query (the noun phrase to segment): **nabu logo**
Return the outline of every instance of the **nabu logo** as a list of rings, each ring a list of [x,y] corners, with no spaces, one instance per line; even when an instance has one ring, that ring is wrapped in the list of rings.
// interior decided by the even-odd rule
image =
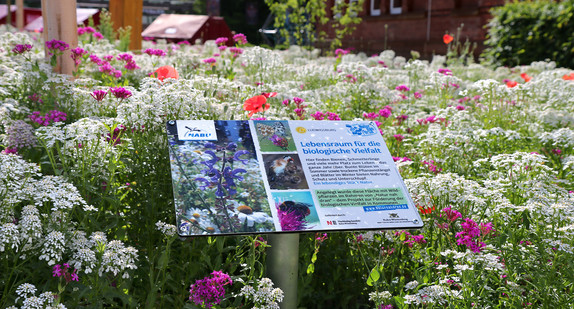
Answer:
[[[212,133],[202,132],[202,130],[196,127],[192,127],[186,126],[185,127],[187,130],[184,135],[185,138],[208,138],[212,135],[210,134]]]

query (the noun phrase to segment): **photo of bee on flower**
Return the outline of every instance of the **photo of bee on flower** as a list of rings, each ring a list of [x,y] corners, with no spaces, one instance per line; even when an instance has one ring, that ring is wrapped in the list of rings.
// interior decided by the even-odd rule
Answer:
[[[287,121],[254,121],[257,134],[259,141],[261,152],[295,151],[296,149]]]
[[[278,218],[282,231],[287,231],[310,230],[320,226],[319,219],[310,191],[299,191],[295,192],[291,191],[289,192],[277,192],[272,194],[274,200]]]
[[[292,189],[309,189],[308,184],[304,174],[299,156],[296,154],[263,154],[263,160],[265,164],[265,168],[269,185],[271,189],[285,190]]]

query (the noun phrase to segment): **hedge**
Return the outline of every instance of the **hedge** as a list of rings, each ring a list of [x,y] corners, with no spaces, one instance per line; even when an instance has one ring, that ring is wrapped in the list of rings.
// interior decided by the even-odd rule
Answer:
[[[530,64],[534,61],[549,59],[555,61],[557,66],[574,68],[574,0],[557,1],[539,1],[511,2],[491,10],[493,17],[487,26],[488,30],[487,38],[485,42],[486,48],[482,56],[497,65],[513,66]]]

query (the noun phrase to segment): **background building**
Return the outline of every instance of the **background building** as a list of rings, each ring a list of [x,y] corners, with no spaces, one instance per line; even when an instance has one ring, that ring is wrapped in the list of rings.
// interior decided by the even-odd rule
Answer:
[[[419,51],[423,57],[429,57],[433,54],[445,54],[446,46],[441,39],[446,32],[452,35],[457,34],[457,29],[462,27],[460,37],[462,42],[468,40],[477,43],[476,56],[484,48],[483,44],[486,34],[485,26],[490,18],[489,10],[493,7],[504,4],[504,0],[365,0],[362,12],[358,14],[364,19],[354,33],[343,40],[344,47],[352,47],[358,50],[370,53],[377,53],[385,49],[391,49],[402,55],[409,55],[411,50]],[[337,1],[344,0],[328,0],[330,8]],[[332,12],[329,17],[333,18]],[[329,32],[328,26],[325,31]]]

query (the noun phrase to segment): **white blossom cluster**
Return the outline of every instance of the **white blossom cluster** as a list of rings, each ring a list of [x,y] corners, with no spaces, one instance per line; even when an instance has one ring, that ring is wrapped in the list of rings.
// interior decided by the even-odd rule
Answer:
[[[112,240],[106,244],[102,256],[101,265],[98,271],[99,276],[101,276],[105,273],[109,273],[115,276],[121,274],[123,278],[129,278],[129,274],[128,270],[132,270],[137,269],[135,262],[137,258],[137,251],[134,247],[128,246],[126,247],[120,240]]]
[[[241,291],[238,295],[238,297],[244,296],[246,300],[251,302],[254,304],[252,308],[267,309],[278,309],[279,307],[278,303],[282,302],[284,295],[282,290],[278,288],[273,288],[273,282],[268,278],[263,278],[258,281],[256,286],[245,285],[241,290]]]
[[[439,285],[432,285],[421,288],[417,290],[416,294],[409,294],[404,296],[404,304],[423,305],[433,305],[431,304],[445,305],[451,302],[456,299],[462,299],[463,297],[462,292],[458,290],[454,290],[447,286]]]
[[[47,291],[40,294],[36,296],[37,288],[33,284],[27,283],[23,283],[18,286],[15,293],[19,296],[16,299],[16,304],[21,304],[21,307],[13,306],[7,307],[7,309],[66,309],[67,307],[59,302],[55,302],[57,294]]]
[[[157,222],[156,223],[156,228],[163,234],[167,237],[172,237],[176,235],[177,229],[175,225],[164,223],[166,222],[159,221]]]

